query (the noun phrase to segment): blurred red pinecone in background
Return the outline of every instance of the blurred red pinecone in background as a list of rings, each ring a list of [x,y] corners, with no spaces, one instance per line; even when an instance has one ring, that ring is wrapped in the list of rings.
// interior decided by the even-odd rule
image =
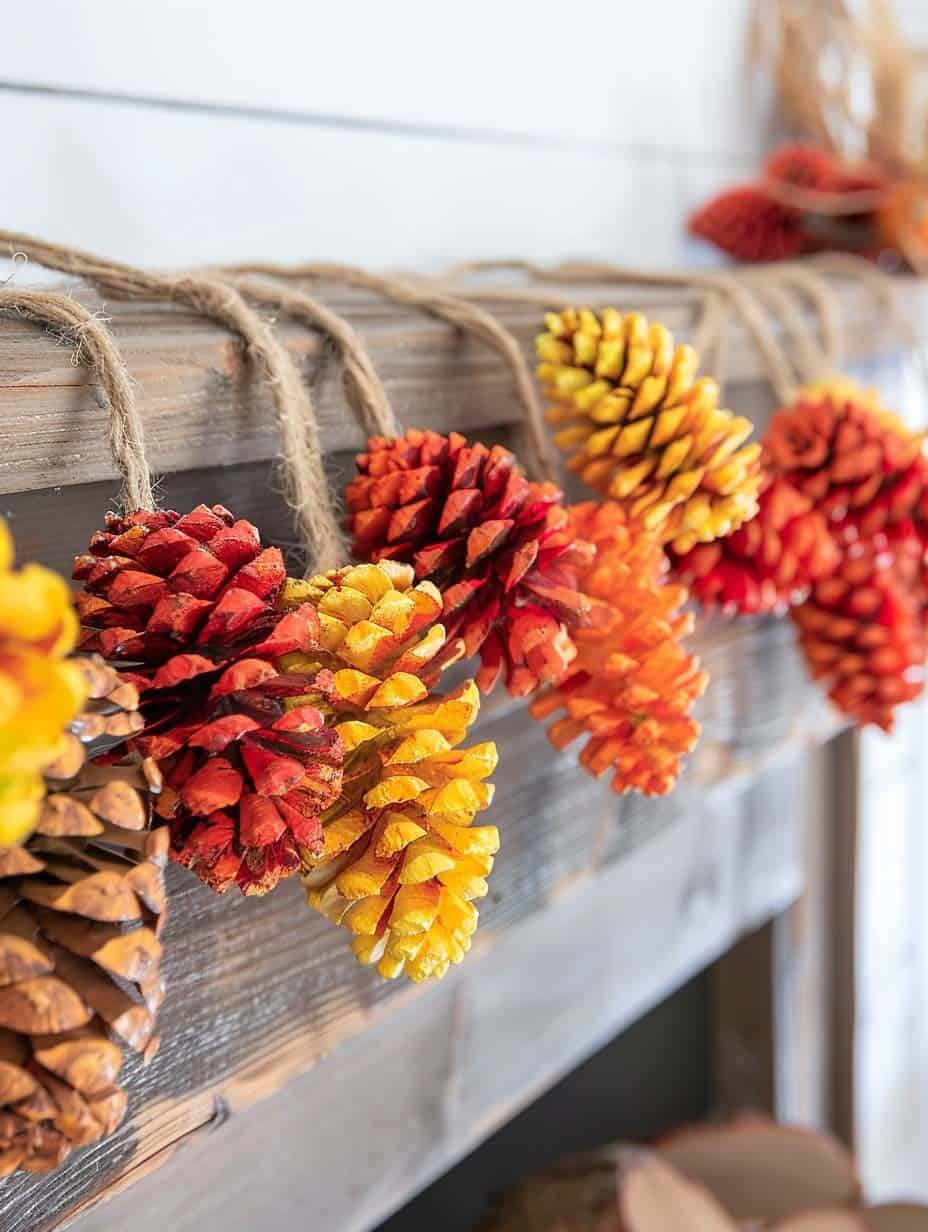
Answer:
[[[570,534],[562,494],[553,484],[527,481],[509,449],[469,442],[461,435],[411,429],[401,438],[373,437],[357,460],[358,473],[345,490],[355,555],[363,560],[395,559],[413,564],[417,579],[429,579],[444,592],[443,620],[450,638],[463,637],[467,655],[480,654],[479,688],[489,692],[502,671],[509,692],[519,697],[562,678],[576,652],[570,631],[583,621],[588,602],[577,587],[577,569],[590,560],[591,548]]]
[[[755,517],[728,536],[709,544],[700,544],[681,556],[668,549],[673,572],[689,587],[692,596],[707,608],[720,607],[724,612],[752,615],[784,610],[805,596],[815,581],[830,574],[838,565],[839,553],[826,520],[789,481],[779,476],[770,478],[759,497],[759,509]]]
[[[760,186],[742,185],[723,191],[698,209],[688,220],[688,229],[692,234],[708,241],[738,261],[747,262],[779,261],[799,255],[806,246],[802,214],[796,209],[772,199]]]

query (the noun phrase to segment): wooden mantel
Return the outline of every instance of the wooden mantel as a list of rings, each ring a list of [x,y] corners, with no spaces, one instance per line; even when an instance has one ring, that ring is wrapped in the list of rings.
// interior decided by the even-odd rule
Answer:
[[[215,897],[179,869],[171,870],[172,910],[165,940],[169,993],[161,1017],[162,1048],[147,1067],[129,1062],[130,1116],[111,1140],[75,1154],[55,1175],[10,1177],[0,1185],[0,1230],[14,1232],[199,1229],[312,1227],[334,1232],[365,1232],[588,1054],[752,929],[785,909],[803,889],[801,782],[794,771],[805,753],[840,730],[802,674],[783,625],[747,622],[737,629],[708,624],[696,635],[716,682],[705,702],[706,736],[677,793],[666,801],[619,800],[576,768],[573,754],[553,755],[542,729],[509,699],[494,695],[481,718],[481,738],[498,740],[502,753],[494,812],[503,843],[474,951],[440,986],[421,988],[386,984],[354,963],[343,933],[307,911],[294,881],[263,901]],[[278,445],[269,400],[237,340],[205,321],[168,307],[110,303],[81,287],[74,294],[93,308],[105,308],[135,380],[165,504],[178,508],[220,500],[282,544],[294,539],[273,462]],[[0,507],[14,529],[20,555],[65,570],[98,524],[114,493],[112,466],[104,444],[104,416],[90,377],[56,341],[25,321],[1,319],[0,332]],[[360,328],[405,422],[507,439],[519,415],[508,372],[492,352],[434,320],[353,293],[326,296]],[[361,441],[319,337],[284,322],[280,333],[312,383],[334,475]],[[738,333],[732,343],[729,403],[761,418],[772,403],[751,348]],[[849,347],[864,359],[896,344],[858,289],[847,296]],[[685,335],[693,312],[665,293],[644,294],[635,302]],[[499,302],[494,309],[527,346],[538,329],[539,308]],[[586,288],[583,303],[609,299]],[[274,1220],[267,1218],[269,1190],[275,1194]],[[552,290],[552,307],[569,294]]]

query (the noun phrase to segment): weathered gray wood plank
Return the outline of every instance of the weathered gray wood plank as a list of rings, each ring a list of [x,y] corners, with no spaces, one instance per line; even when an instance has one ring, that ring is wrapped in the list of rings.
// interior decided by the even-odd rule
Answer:
[[[681,810],[651,839],[593,876],[562,879],[531,917],[502,930],[493,912],[479,953],[440,986],[393,1010],[391,1016],[339,1048],[255,1111],[192,1135],[181,1154],[131,1190],[75,1222],[81,1232],[103,1232],[131,1221],[134,1232],[218,1232],[223,1229],[319,1227],[339,1232],[364,1232],[439,1174],[591,1052],[729,946],[745,927],[784,908],[800,890],[797,844],[780,843],[761,886],[752,870],[753,836],[760,825],[798,836],[802,818],[796,798],[784,814],[781,792],[775,817],[742,795]],[[758,893],[746,895],[743,888],[752,881]]]
[[[161,473],[270,459],[279,451],[269,392],[245,357],[241,343],[219,328],[178,308],[104,301],[94,292],[79,286],[72,293],[95,310],[105,310],[137,386],[152,464]],[[29,322],[0,318],[0,493],[90,482],[115,476],[104,442],[105,412],[86,367],[72,365],[69,351]],[[476,432],[491,425],[516,422],[521,418],[510,375],[488,347],[423,314],[324,287],[320,293],[357,325],[405,423]],[[599,305],[617,299],[614,289],[553,287],[539,291],[539,305],[493,300],[490,306],[520,339],[529,358],[544,303],[554,308],[571,300]],[[848,354],[873,354],[876,347],[894,345],[892,329],[884,319],[875,330],[871,304],[858,288],[842,295]],[[339,380],[323,380],[316,401],[326,450],[354,449],[362,440],[343,398]],[[620,307],[656,311],[683,337],[692,330],[693,307],[680,305],[680,293],[641,291]],[[309,381],[317,379],[324,348],[318,335],[282,320],[279,333]],[[733,326],[728,349],[728,379],[736,385],[757,381],[763,374],[757,355],[741,328]],[[737,388],[728,399],[741,410]],[[500,294],[497,286],[481,293]]]

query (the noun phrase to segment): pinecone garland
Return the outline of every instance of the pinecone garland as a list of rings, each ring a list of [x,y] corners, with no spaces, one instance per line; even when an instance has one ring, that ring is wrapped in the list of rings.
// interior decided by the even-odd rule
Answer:
[[[75,660],[90,699],[47,770],[48,790],[36,830],[24,846],[0,847],[0,1176],[20,1168],[37,1172],[56,1167],[73,1147],[93,1142],[115,1130],[124,1115],[127,1099],[117,1080],[123,1054],[117,1040],[139,1051],[152,1047],[155,1016],[165,992],[159,970],[161,947],[159,936],[165,912],[164,867],[167,859],[168,831],[148,832],[150,793],[160,786],[157,769],[125,753],[124,738],[139,728],[136,690],[96,658]],[[85,757],[110,747],[100,762]]]
[[[689,717],[694,702],[708,683],[697,659],[685,652],[680,640],[692,630],[692,616],[678,611],[687,594],[682,587],[661,582],[666,566],[658,539],[630,522],[624,509],[613,501],[599,505],[591,502],[570,507],[571,533],[595,544],[595,561],[579,580],[582,588],[596,602],[590,622],[576,633],[578,652],[567,679],[532,702],[531,714],[540,721],[564,711],[548,730],[554,746],[564,748],[582,736],[588,737],[579,760],[594,776],[612,770],[612,788],[619,793],[634,789],[651,796],[670,792],[679,775],[682,757],[692,750],[699,736],[699,725]]]
[[[308,605],[319,612],[322,644],[316,653],[288,656],[283,665],[313,683],[305,700],[320,707],[346,751],[341,796],[322,816],[322,847],[301,851],[309,904],[354,933],[353,950],[361,963],[374,964],[384,977],[439,978],[466,953],[478,917],[472,901],[483,896],[499,838],[494,826],[472,826],[476,814],[489,806],[493,789],[483,781],[496,767],[497,755],[493,743],[459,748],[479,709],[479,693],[471,681],[446,696],[429,692],[444,668],[464,650],[460,642],[448,641],[440,623],[441,595],[428,581],[414,585],[413,567],[384,559],[378,563],[349,567],[302,582],[288,580],[282,599],[283,606]]]
[[[923,692],[926,655],[926,636],[918,599],[910,584],[911,559],[903,565],[898,545],[892,546],[884,535],[869,539],[855,538],[853,528],[846,527],[840,565],[833,575],[815,584],[808,599],[790,613],[799,631],[799,641],[812,675],[828,684],[830,698],[840,710],[861,724],[873,723],[888,732],[892,730],[896,707],[917,697]]]
[[[850,520],[862,536],[875,534],[900,521],[914,517],[928,519],[928,464],[924,455],[922,437],[910,431],[897,417],[883,407],[874,391],[865,391],[849,380],[839,380],[806,389],[792,406],[779,411],[772,419],[765,442],[773,466],[830,519],[839,522]]]
[[[691,346],[674,346],[673,336],[660,323],[649,323],[643,316],[606,309],[600,314],[572,309],[546,315],[547,332],[538,337],[539,375],[551,404],[548,419],[559,427],[555,442],[570,455],[568,466],[597,491],[624,504],[634,519],[682,552],[732,532],[755,514],[761,478],[758,444],[744,444],[754,427],[749,420],[718,407],[718,386],[706,377],[696,380],[697,356]]]
[[[783,611],[806,596],[814,582],[834,571],[840,555],[825,519],[787,479],[777,477],[768,480],[759,498],[758,514],[733,533],[711,544],[699,544],[686,554],[669,553],[674,574],[689,588],[691,595],[707,608],[720,607],[723,612],[750,615]]]
[[[557,487],[527,481],[508,449],[469,443],[455,432],[447,436],[414,429],[399,439],[370,438],[367,452],[357,458],[358,473],[345,491],[355,552],[360,559],[404,561],[414,565],[417,578],[431,580],[443,591],[444,621],[450,638],[463,637],[467,655],[480,654],[482,665],[476,681],[483,692],[490,691],[502,670],[508,691],[521,697],[563,676],[575,651],[569,631],[583,619],[585,602],[576,585],[576,566],[590,558],[586,545],[571,541],[566,532],[567,519]]]
[[[7,844],[22,841],[35,826],[42,808],[44,766],[58,753],[63,731],[80,708],[83,698],[80,676],[66,657],[75,645],[77,626],[66,585],[56,574],[34,563],[14,571],[12,541],[5,523],[0,519],[0,843]]]

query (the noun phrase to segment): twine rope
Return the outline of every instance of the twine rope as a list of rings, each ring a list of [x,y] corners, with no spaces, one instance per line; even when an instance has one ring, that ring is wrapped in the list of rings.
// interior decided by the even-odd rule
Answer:
[[[231,267],[234,274],[246,273],[267,275],[278,278],[333,282],[370,291],[399,304],[419,309],[477,337],[493,349],[509,367],[523,413],[528,468],[536,476],[557,482],[557,469],[544,421],[544,415],[531,370],[515,337],[489,312],[468,300],[405,277],[377,275],[356,267],[335,263],[314,263],[290,265],[267,263],[245,263]]]
[[[228,276],[228,282],[247,299],[280,312],[312,328],[320,328],[336,347],[341,361],[347,400],[363,431],[369,436],[398,437],[402,432],[386,391],[367,349],[357,332],[347,320],[304,291],[262,279],[250,278],[232,274]]]
[[[103,321],[68,295],[0,286],[0,310],[17,315],[58,331],[71,341],[75,348],[75,362],[87,361],[94,370],[109,406],[108,427],[109,447],[122,481],[119,503],[125,512],[154,510],[155,506],[151,473],[145,450],[143,423],[137,406],[132,382],[112,334]]]
[[[745,282],[732,273],[693,271],[657,271],[602,262],[568,261],[547,268],[528,261],[504,259],[499,261],[481,261],[454,266],[457,274],[519,271],[544,284],[585,283],[625,284],[630,288],[638,286],[687,287],[698,291],[715,290],[727,297],[749,333],[763,362],[767,377],[778,399],[785,403],[792,401],[798,390],[796,378],[784,351],[769,324],[766,315]],[[519,299],[517,292],[509,298]]]
[[[287,498],[316,569],[323,570],[335,567],[344,555],[334,504],[325,474],[317,422],[311,399],[293,362],[268,325],[233,287],[216,278],[197,274],[162,275],[10,231],[0,230],[0,242],[39,264],[84,279],[116,297],[176,303],[219,322],[242,339],[250,353],[259,361],[273,394],[279,423],[287,484]]]

